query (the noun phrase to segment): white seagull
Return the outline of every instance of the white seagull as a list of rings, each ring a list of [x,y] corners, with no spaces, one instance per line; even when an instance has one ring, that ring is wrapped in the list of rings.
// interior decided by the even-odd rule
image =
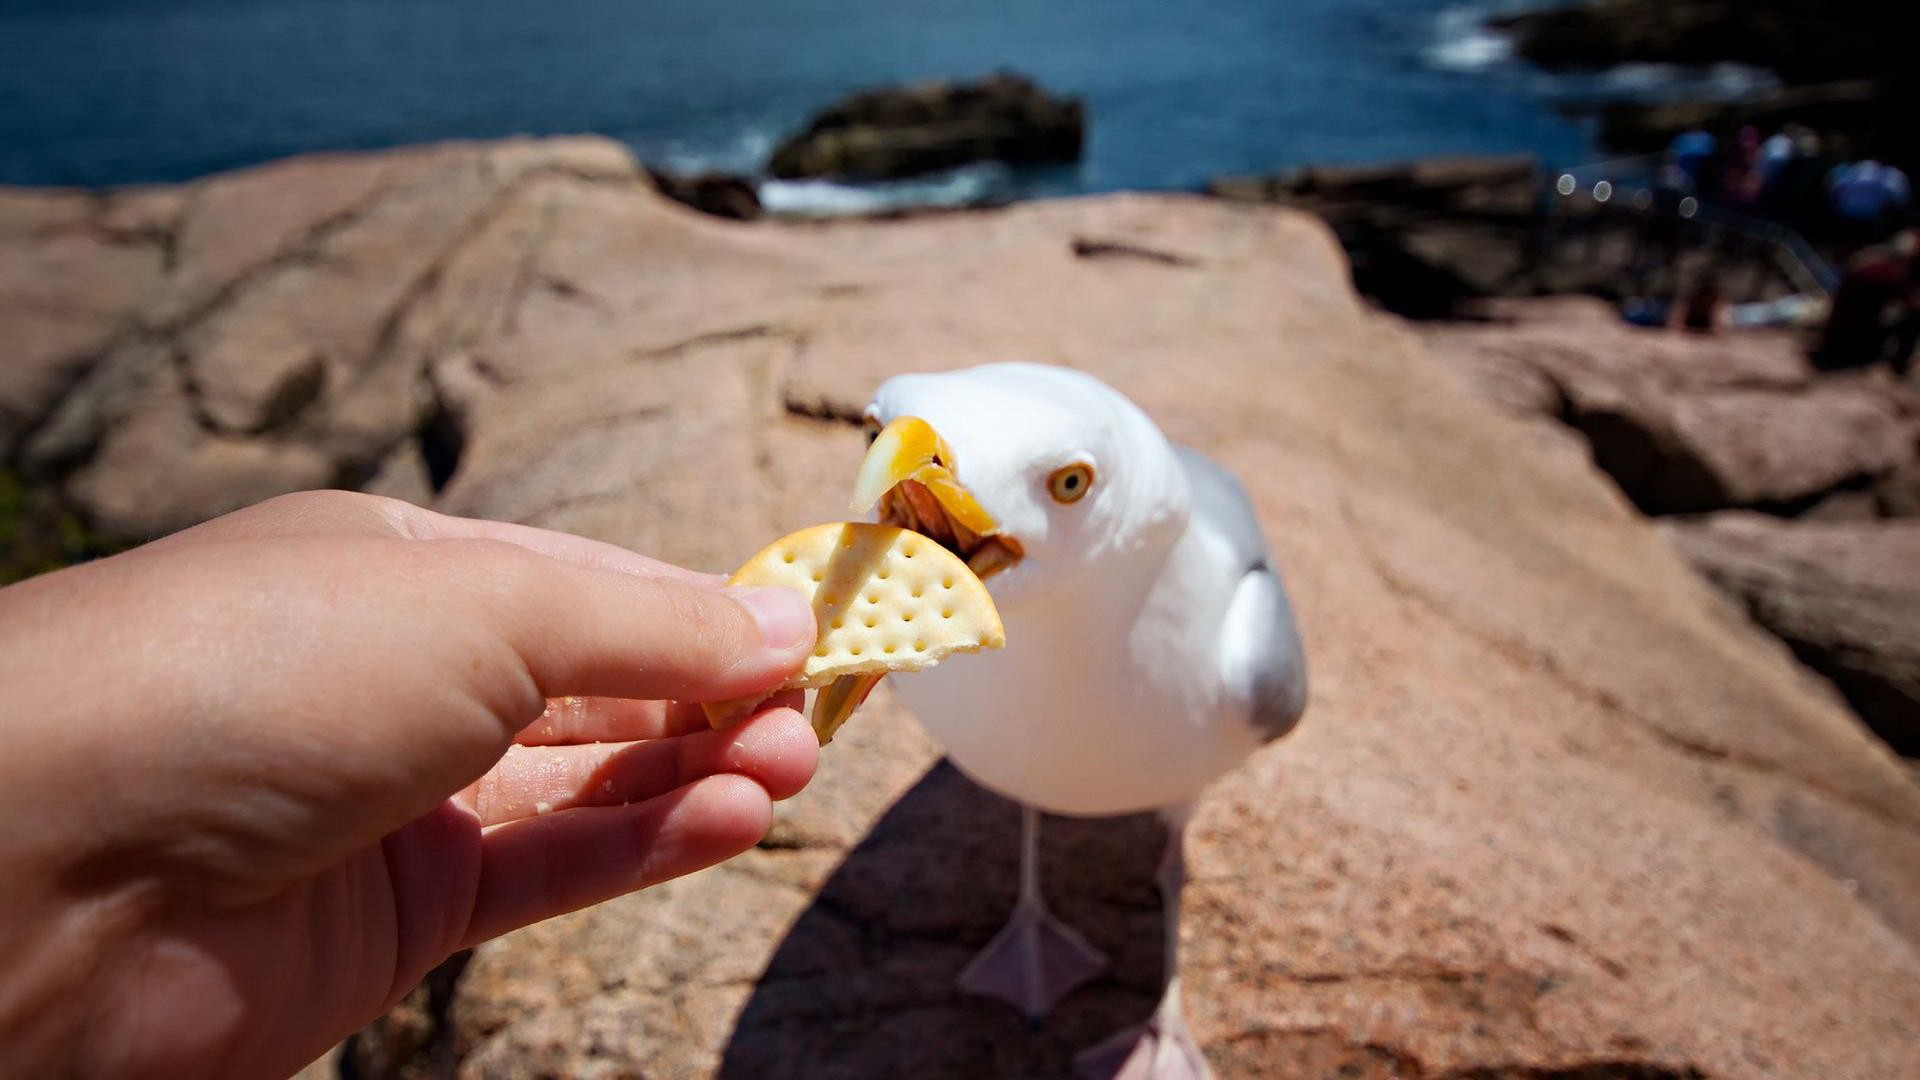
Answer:
[[[1171,833],[1159,875],[1167,927],[1163,997],[1149,1022],[1081,1055],[1082,1070],[1128,1077],[1186,1078],[1209,1075],[1182,1015],[1177,964],[1184,825],[1202,788],[1296,724],[1307,700],[1304,658],[1289,601],[1244,489],[1226,470],[1192,450],[1172,445],[1140,408],[1098,379],[1069,369],[1014,363],[888,380],[865,414],[875,437],[857,483],[855,509],[925,533],[954,550],[986,579],[1006,626],[1007,647],[900,679],[897,691],[965,775],[1023,806],[1021,893],[1008,925],[961,974],[964,989],[1005,999],[1034,1019],[1107,965],[1100,953],[1048,911],[1039,886],[1037,839],[1040,812],[1092,817],[1159,810]],[[820,707],[851,711],[871,682],[823,691]]]

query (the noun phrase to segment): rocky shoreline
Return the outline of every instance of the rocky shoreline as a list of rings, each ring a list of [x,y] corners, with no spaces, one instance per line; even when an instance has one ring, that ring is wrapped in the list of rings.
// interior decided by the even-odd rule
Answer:
[[[805,129],[789,137],[773,150],[767,172],[776,179],[835,178],[857,180],[887,180],[922,175],[981,161],[993,161],[1022,166],[1076,161],[1085,142],[1086,110],[1082,101],[1051,96],[1032,80],[1016,74],[1004,73],[961,82],[938,81],[859,92],[818,112]]]
[[[1702,125],[1729,131],[1748,123],[1775,127],[1792,121],[1845,137],[1854,157],[1873,157],[1920,172],[1920,142],[1908,108],[1920,86],[1895,6],[1869,0],[1598,0],[1591,3],[1501,17],[1493,25],[1514,36],[1517,56],[1548,69],[1599,69],[1640,62],[1706,65],[1729,62],[1746,64],[1779,74],[1787,87],[1774,96],[1744,102],[1611,107],[1601,110],[1603,140],[1626,152],[1658,151],[1677,132]]]
[[[1900,753],[1920,757],[1920,582],[1920,388],[1883,370],[1835,374],[1818,372],[1807,359],[1805,339],[1788,331],[1753,331],[1714,337],[1627,326],[1610,305],[1580,298],[1496,302],[1483,308],[1481,323],[1423,324],[1420,333],[1438,359],[1503,408],[1577,440],[1639,510],[1660,520],[1683,554],[1745,614],[1780,637],[1804,663],[1833,682],[1872,729]]]
[[[9,471],[104,541],[131,542],[283,489],[341,483],[463,512],[576,531],[702,568],[727,568],[779,532],[837,516],[862,443],[851,417],[883,374],[1022,357],[1094,370],[1244,478],[1297,597],[1317,683],[1307,723],[1215,787],[1193,824],[1183,977],[1195,1031],[1221,1076],[1875,1078],[1920,1073],[1920,785],[1782,645],[1721,599],[1591,462],[1588,446],[1550,415],[1576,393],[1590,412],[1608,369],[1576,382],[1582,348],[1612,362],[1612,323],[1580,343],[1578,319],[1497,370],[1469,326],[1408,324],[1368,309],[1327,226],[1288,208],[1192,196],[1107,195],[892,222],[738,222],[693,213],[664,197],[617,144],[581,139],[464,144],[298,159],[173,187],[107,193],[0,191],[0,439]],[[838,738],[820,776],[760,848],[732,864],[491,943],[356,1045],[355,1061],[384,1075],[1058,1075],[1074,1049],[1147,1013],[1159,973],[1149,819],[1057,823],[1046,839],[1065,913],[1118,963],[1042,1028],[952,990],[952,975],[998,925],[1013,891],[1016,813],[942,767],[911,719],[884,695]],[[1724,564],[1724,586],[1761,595],[1750,556],[1777,540],[1732,519],[1681,542],[1689,557]],[[1764,395],[1782,373],[1731,357],[1713,395]],[[1767,593],[1779,627],[1807,625],[1806,588]],[[1782,472],[1755,499],[1836,481],[1846,462],[1816,477]],[[1726,406],[1718,396],[1680,410],[1682,436]],[[1502,413],[1475,383],[1542,405]],[[1780,550],[1821,559],[1812,532]]]

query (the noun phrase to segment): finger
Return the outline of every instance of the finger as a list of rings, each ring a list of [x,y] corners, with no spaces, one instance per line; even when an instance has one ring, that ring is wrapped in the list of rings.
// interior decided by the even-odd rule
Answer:
[[[498,765],[457,800],[471,808],[484,827],[582,806],[615,806],[652,798],[707,776],[728,772],[753,779],[776,800],[793,796],[813,777],[819,742],[800,713],[785,708],[768,710],[726,731],[703,731],[677,738],[642,742],[511,748]]]
[[[281,495],[210,520],[158,540],[147,547],[162,548],[189,541],[265,539],[294,536],[402,537],[408,535],[403,524],[413,515],[428,512],[397,499],[351,491],[319,490]]]
[[[470,539],[502,541],[572,565],[648,577],[664,577],[704,586],[724,585],[725,576],[691,570],[644,556],[619,546],[564,533],[507,522],[448,516],[402,503],[400,526],[408,537],[427,540]]]
[[[463,594],[479,603],[472,617],[513,651],[543,698],[581,695],[707,702],[765,692],[791,676],[811,650],[815,632],[811,606],[795,590],[776,588],[708,588],[669,578],[640,576],[561,563],[495,540],[436,540],[420,564],[451,595]],[[530,723],[539,713],[523,714]]]
[[[463,948],[518,928],[701,869],[747,850],[764,836],[773,816],[768,793],[749,778],[728,774],[709,777],[648,800],[620,807],[583,807],[514,822],[488,831],[482,842],[481,874]]]
[[[330,490],[300,492],[277,497],[198,525],[175,536],[207,540],[257,539],[290,536],[389,536],[406,539],[486,539],[507,543],[572,565],[651,577],[667,577],[703,585],[722,584],[725,576],[689,570],[600,541],[512,523],[448,516],[393,498],[349,491]]]
[[[666,738],[707,730],[710,725],[703,710],[691,703],[610,698],[567,697],[550,700],[541,716],[516,735],[516,742],[525,746],[556,746],[603,742],[620,742]],[[772,695],[761,707],[803,708],[804,692],[796,690]]]
[[[557,746],[667,738],[688,733],[706,725],[703,720],[693,723],[696,718],[667,701],[569,696],[549,700],[542,715],[517,734],[514,741],[523,746]]]

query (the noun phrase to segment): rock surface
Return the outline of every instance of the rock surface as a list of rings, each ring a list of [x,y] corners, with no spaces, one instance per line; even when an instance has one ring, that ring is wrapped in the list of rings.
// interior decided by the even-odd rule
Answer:
[[[1802,288],[1770,249],[1715,239],[1676,227],[1652,206],[1623,199],[1608,203],[1550,195],[1540,163],[1529,155],[1439,157],[1384,165],[1301,168],[1278,173],[1220,177],[1208,185],[1211,194],[1237,201],[1279,204],[1310,211],[1329,222],[1348,256],[1357,290],[1391,312],[1419,321],[1476,318],[1479,300],[1581,295],[1611,299],[1681,293],[1699,274],[1711,271],[1722,280],[1732,302],[1775,299]]]
[[[1797,654],[1839,686],[1859,713],[1901,754],[1920,757],[1920,587],[1920,520],[1796,522],[1738,513],[1673,523],[1670,528],[1684,556],[1725,591],[1740,599],[1754,619],[1789,643]]]
[[[872,180],[901,178],[983,161],[999,161],[1014,165],[1076,161],[1085,138],[1085,107],[1077,100],[1052,97],[1028,78],[1005,73],[970,82],[934,82],[857,93],[819,113],[806,129],[776,148],[768,169],[773,176],[784,179],[832,176]]]
[[[290,163],[193,185],[149,267],[100,229],[98,200],[48,195],[0,199],[0,218],[35,239],[0,247],[0,281],[18,283],[58,243],[76,281],[128,278],[91,315],[62,311],[61,334],[1,362],[26,450],[52,483],[126,527],[163,528],[218,510],[235,476],[264,488],[322,471],[449,508],[577,531],[706,568],[726,569],[780,531],[838,517],[862,443],[852,417],[883,375],[1017,357],[1086,367],[1138,398],[1174,436],[1216,455],[1244,477],[1295,594],[1317,681],[1307,722],[1214,787],[1193,825],[1183,976],[1196,1033],[1222,1077],[1888,1077],[1920,1074],[1920,786],[1778,643],[1722,604],[1562,434],[1489,408],[1400,325],[1361,306],[1325,227],[1290,211],[1172,195],[1089,198],[897,222],[798,226],[705,218],[660,197],[611,144],[556,141]],[[1058,909],[1115,959],[1115,974],[1076,993],[1042,1029],[951,988],[957,969],[1003,920],[1014,891],[1016,811],[939,766],[927,737],[883,692],[842,734],[761,847],[731,864],[482,946],[458,981],[440,1027],[464,1077],[1061,1075],[1071,1053],[1150,1010],[1160,947],[1151,877],[1160,831],[1150,819],[1047,823],[1045,881]],[[311,345],[329,374],[294,418],[256,434],[202,414],[200,376],[225,379],[215,345],[256,341]],[[248,230],[198,218],[244,192],[275,224]],[[44,291],[0,296],[0,322],[46,306]]]
[[[1705,336],[1628,326],[1609,305],[1586,299],[1503,302],[1486,308],[1490,322],[1425,326],[1422,332],[1435,354],[1508,408],[1565,423],[1584,436],[1598,465],[1610,474],[1634,503],[1650,514],[1687,513],[1746,507],[1789,510],[1809,506],[1837,490],[1883,484],[1889,511],[1903,504],[1905,475],[1920,459],[1920,395],[1885,374],[1818,375],[1805,358],[1805,343],[1787,332]]]
[[[1495,296],[1533,295],[1539,285],[1542,220],[1536,216],[1542,189],[1538,162],[1530,156],[1436,158],[1387,165],[1308,167],[1273,174],[1220,177],[1209,185],[1210,193],[1235,201],[1276,203],[1314,212],[1331,225],[1350,259],[1356,287],[1371,300],[1400,315],[1417,319],[1452,318],[1466,301]]]
[[[649,168],[648,177],[662,194],[696,209],[719,217],[737,220],[755,220],[764,212],[755,187],[746,177],[720,172],[709,172],[693,174],[676,174]]]

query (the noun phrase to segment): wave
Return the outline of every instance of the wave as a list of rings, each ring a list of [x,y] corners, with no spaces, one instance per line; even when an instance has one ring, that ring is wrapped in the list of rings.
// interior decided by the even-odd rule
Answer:
[[[1523,73],[1549,97],[1609,101],[1652,102],[1678,100],[1701,101],[1732,101],[1776,91],[1782,85],[1776,75],[1762,69],[1730,62],[1698,67],[1663,63],[1629,63],[1599,72],[1551,72],[1531,67],[1516,55],[1512,36],[1490,27],[1490,19],[1539,5],[1491,0],[1443,9],[1435,19],[1431,42],[1420,54],[1429,67],[1453,72],[1484,73],[1497,69]]]
[[[687,175],[715,172],[743,175],[756,174],[763,169],[779,136],[779,129],[773,126],[754,126],[711,140],[674,139],[664,141],[635,143],[634,148],[641,159],[668,172]]]
[[[1429,66],[1448,71],[1477,72],[1501,65],[1513,59],[1513,41],[1511,36],[1493,29],[1487,21],[1496,11],[1487,6],[1473,5],[1445,9],[1437,16],[1433,41],[1421,54]]]
[[[863,215],[907,208],[951,208],[1004,200],[1015,194],[1011,171],[1000,163],[980,163],[923,178],[879,183],[858,183],[821,179],[795,180],[762,180],[757,188],[762,207],[770,213],[789,216],[820,217]]]
[[[1734,63],[1724,63],[1703,67],[1690,67],[1661,63],[1628,63],[1597,75],[1597,89],[1601,94],[1632,99],[1723,101],[1733,101],[1778,90],[1782,84],[1777,76],[1767,70]]]
[[[799,217],[830,217],[868,215],[903,209],[959,207],[1010,200],[1022,194],[1011,169],[999,162],[984,162],[913,179],[888,182],[858,182],[825,179],[779,180],[764,177],[766,166],[783,126],[769,124],[752,126],[705,140],[629,141],[638,157],[655,168],[681,175],[721,173],[742,177],[755,185],[762,206],[768,213]]]

